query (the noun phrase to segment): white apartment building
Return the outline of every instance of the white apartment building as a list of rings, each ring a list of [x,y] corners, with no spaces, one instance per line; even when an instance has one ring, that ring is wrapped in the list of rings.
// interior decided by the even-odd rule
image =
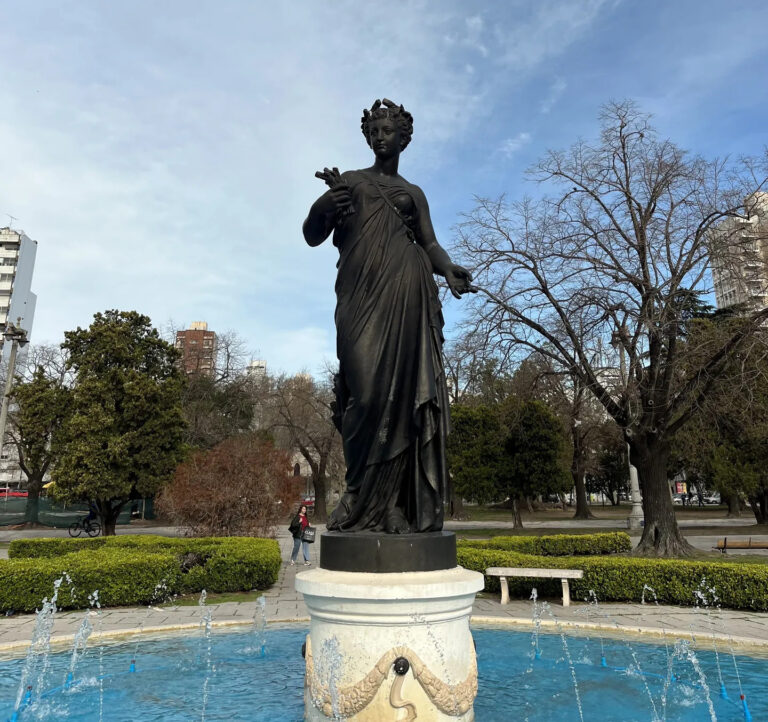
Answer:
[[[249,377],[257,380],[261,380],[265,378],[267,374],[267,362],[264,360],[251,360],[246,369],[246,373]]]
[[[27,331],[27,339],[31,335],[36,303],[36,295],[31,291],[31,287],[37,248],[37,242],[31,239],[22,231],[6,227],[0,229],[0,334],[10,324]],[[7,437],[0,456],[0,489],[23,486],[25,478],[19,467],[15,447]],[[0,335],[0,347],[3,359],[7,362],[10,354],[11,343],[4,343],[4,337]],[[4,371],[0,383],[0,389],[5,384]],[[23,356],[23,349],[18,351]]]
[[[37,249],[37,242],[29,238],[24,232],[6,227],[0,229],[0,330],[5,329],[7,323],[11,323],[27,332],[28,338],[31,333],[37,297],[31,290],[32,279]],[[4,347],[3,356],[7,358],[10,349]]]
[[[745,203],[749,216],[744,218],[730,218],[722,222],[716,229],[711,247],[710,260],[716,303],[719,309],[743,303],[749,309],[761,308],[768,305],[768,192],[758,192],[746,199]]]

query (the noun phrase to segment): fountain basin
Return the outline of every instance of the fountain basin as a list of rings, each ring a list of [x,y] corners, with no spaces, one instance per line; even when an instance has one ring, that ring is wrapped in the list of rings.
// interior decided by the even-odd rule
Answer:
[[[300,651],[308,630],[307,625],[268,626],[264,655],[258,637],[251,632],[216,630],[211,639],[211,666],[206,665],[206,639],[201,633],[142,639],[135,672],[129,672],[134,646],[131,642],[104,645],[101,663],[106,675],[99,690],[99,645],[90,646],[79,664],[74,685],[68,690],[61,689],[69,666],[69,653],[54,653],[41,684],[48,690],[60,688],[20,715],[20,720],[91,722],[99,719],[100,697],[105,720],[112,722],[185,721],[191,719],[296,722],[304,718],[303,682],[304,664]],[[539,722],[580,720],[570,670],[558,635],[541,634],[539,644],[542,656],[535,660],[529,632],[475,626],[479,682],[475,711],[478,722],[505,722],[511,718]],[[645,682],[661,715],[667,660],[665,645],[631,642],[644,675],[637,670],[625,641],[604,639],[606,667],[600,665],[601,652],[598,637],[567,637],[585,717],[592,722],[643,721],[653,719]],[[703,690],[689,662],[673,659],[673,673],[679,678],[668,684],[666,720],[688,722],[711,719]],[[720,651],[722,672],[729,699],[721,699],[715,657],[711,651],[699,649],[695,651],[709,684],[711,700],[718,720],[744,720],[734,666],[729,654]],[[768,719],[768,705],[763,684],[768,675],[768,657],[740,655],[736,655],[744,693],[754,720]],[[24,659],[0,660],[0,722],[10,719]],[[202,708],[207,676],[207,708]]]

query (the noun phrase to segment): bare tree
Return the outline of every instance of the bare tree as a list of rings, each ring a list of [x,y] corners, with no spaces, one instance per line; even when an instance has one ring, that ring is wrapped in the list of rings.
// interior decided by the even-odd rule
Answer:
[[[56,434],[68,413],[69,390],[74,374],[66,367],[67,353],[57,346],[49,345],[28,346],[17,367],[10,398],[9,423],[6,432],[13,447],[4,447],[15,452],[9,455],[9,466],[17,465],[26,478],[27,499],[25,509],[25,524],[33,526],[39,524],[39,500],[46,476],[53,468],[62,451],[61,447],[55,441]]]
[[[510,203],[503,199],[481,199],[459,228],[457,246],[474,273],[479,290],[473,306],[473,330],[488,337],[490,346],[524,352],[537,351],[567,371],[591,392],[623,431],[642,484],[645,525],[637,552],[652,555],[680,555],[692,550],[678,529],[667,481],[667,463],[672,435],[684,424],[728,362],[768,317],[768,307],[751,312],[748,321],[722,342],[695,349],[682,342],[686,317],[709,289],[709,251],[716,250],[721,266],[739,242],[736,232],[724,239],[727,218],[749,219],[755,213],[756,193],[765,186],[764,169],[750,159],[733,163],[692,156],[658,135],[632,102],[608,104],[601,115],[602,131],[597,142],[578,141],[569,151],[551,151],[532,169],[532,177],[555,188],[554,197]]]
[[[243,337],[236,330],[230,329],[216,335],[216,344],[215,378],[219,382],[225,382],[244,375],[249,361],[253,358],[254,354]]]
[[[258,378],[248,374],[248,363],[254,355],[246,341],[237,331],[231,329],[216,334],[215,347],[208,351],[201,346],[195,353],[186,348],[187,357],[183,364],[187,378],[183,393],[182,402],[187,427],[185,431],[185,442],[195,448],[210,449],[226,439],[249,431],[258,424]],[[163,328],[162,336],[169,343],[175,344],[177,332],[182,329],[170,319]],[[210,352],[214,352],[215,361],[212,367],[202,365],[210,359]]]
[[[450,403],[466,405],[489,404],[501,403],[510,393],[512,386],[512,374],[506,367],[503,359],[496,355],[489,353],[480,340],[469,334],[452,341],[445,346],[443,356]]]
[[[315,493],[315,518],[324,521],[327,517],[326,499],[329,481],[343,472],[344,467],[341,449],[341,438],[334,422],[333,404],[335,396],[329,383],[318,382],[305,373],[290,377],[284,376],[273,379],[263,427],[285,438],[285,445],[298,450],[311,469],[311,480]]]

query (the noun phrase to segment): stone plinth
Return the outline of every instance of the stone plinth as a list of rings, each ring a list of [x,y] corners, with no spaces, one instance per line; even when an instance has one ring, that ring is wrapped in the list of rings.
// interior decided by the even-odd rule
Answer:
[[[296,577],[296,589],[303,594],[311,617],[310,631],[306,645],[305,719],[313,721],[341,718],[357,722],[420,721],[447,720],[466,722],[474,719],[473,704],[477,689],[477,668],[469,620],[476,592],[484,587],[482,574],[455,567],[438,571],[393,573],[341,572],[319,568],[301,573]]]
[[[442,531],[438,532],[411,534],[393,534],[362,532],[354,533],[326,532],[321,535],[320,556],[320,565],[323,569],[346,572],[398,573],[407,572],[421,572],[452,569],[457,565],[456,538],[453,532]]]

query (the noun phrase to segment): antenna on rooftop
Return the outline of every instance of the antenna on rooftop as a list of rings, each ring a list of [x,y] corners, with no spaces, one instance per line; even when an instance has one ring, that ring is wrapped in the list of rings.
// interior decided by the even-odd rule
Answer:
[[[9,218],[10,219],[9,228],[12,228],[13,224],[14,221],[18,220],[18,219],[10,214],[6,214]]]

